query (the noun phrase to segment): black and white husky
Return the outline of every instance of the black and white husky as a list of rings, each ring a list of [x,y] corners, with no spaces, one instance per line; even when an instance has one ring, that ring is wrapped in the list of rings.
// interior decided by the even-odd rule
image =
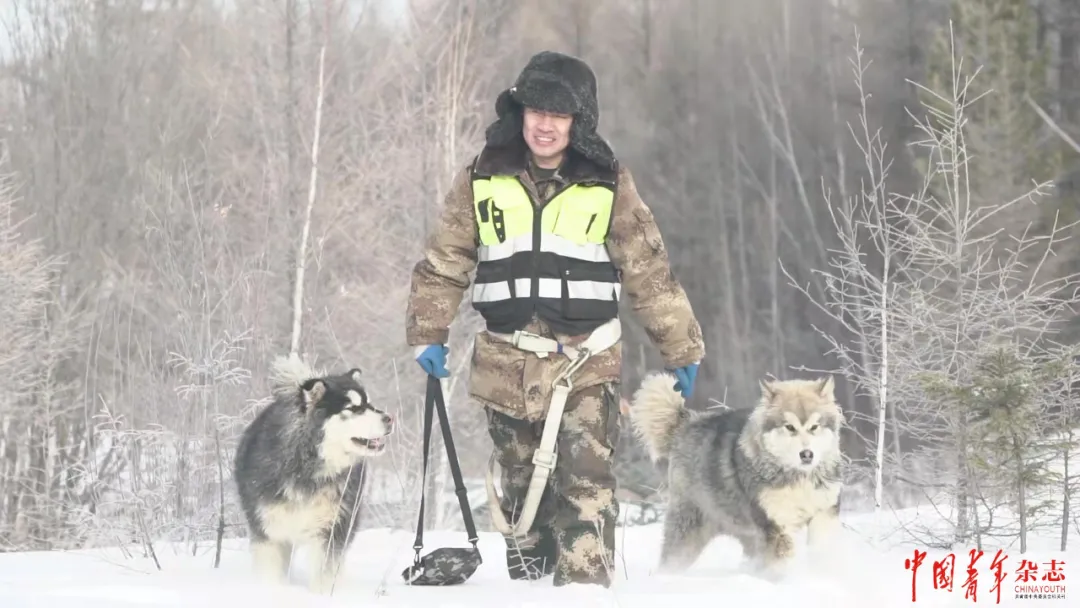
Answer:
[[[278,358],[273,366],[274,399],[246,428],[236,450],[234,476],[249,532],[251,553],[256,571],[274,581],[286,581],[294,547],[307,549],[311,558],[309,588],[320,593],[330,590],[337,579],[345,553],[354,538],[364,483],[365,459],[383,454],[394,423],[389,415],[371,405],[357,368],[340,375],[327,375],[313,370],[295,356]]]

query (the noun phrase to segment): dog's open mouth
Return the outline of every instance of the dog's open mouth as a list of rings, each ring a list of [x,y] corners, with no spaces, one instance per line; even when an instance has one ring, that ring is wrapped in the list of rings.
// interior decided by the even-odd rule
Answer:
[[[375,438],[367,439],[355,437],[351,439],[355,445],[372,450],[380,451],[386,447],[385,438]]]

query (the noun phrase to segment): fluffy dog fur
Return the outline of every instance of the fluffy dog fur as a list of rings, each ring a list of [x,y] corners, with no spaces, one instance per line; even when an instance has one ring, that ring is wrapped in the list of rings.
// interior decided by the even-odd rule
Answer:
[[[832,377],[815,380],[762,381],[760,402],[753,408],[704,411],[686,410],[681,394],[673,389],[675,378],[667,374],[648,375],[634,395],[629,410],[633,431],[646,445],[652,462],[667,461],[668,493],[660,566],[667,571],[680,571],[692,565],[711,540],[719,534],[737,538],[752,563],[776,575],[794,552],[793,534],[807,526],[811,545],[824,541],[838,525],[841,490],[839,432],[843,416],[835,401]]]
[[[286,580],[294,546],[307,547],[311,556],[310,588],[318,593],[330,590],[340,571],[342,557],[352,542],[359,513],[359,501],[364,485],[364,460],[382,454],[394,423],[389,415],[371,406],[358,369],[331,376],[311,369],[295,356],[276,359],[274,366],[274,399],[243,432],[235,457],[234,476],[250,536],[250,544],[255,568],[260,575],[277,582]]]

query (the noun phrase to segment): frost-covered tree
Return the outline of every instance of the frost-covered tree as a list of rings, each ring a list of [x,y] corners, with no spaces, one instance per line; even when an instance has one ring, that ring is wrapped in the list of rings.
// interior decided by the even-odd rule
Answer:
[[[22,546],[30,536],[50,527],[57,516],[57,503],[50,501],[53,480],[58,476],[55,444],[58,433],[47,412],[35,411],[31,406],[43,383],[42,362],[48,360],[47,317],[54,260],[37,241],[24,234],[17,210],[16,183],[8,171],[7,157],[0,155],[0,540],[0,551],[12,546]]]
[[[926,85],[930,90],[942,90],[954,79],[953,55],[961,61],[965,71],[978,75],[978,84],[967,91],[968,99],[973,103],[966,112],[965,141],[970,156],[978,160],[968,170],[968,192],[970,205],[977,208],[1016,198],[1031,189],[1032,182],[1043,183],[1059,178],[1070,153],[1061,138],[1051,135],[1031,103],[1047,106],[1054,92],[1047,85],[1052,67],[1047,49],[1039,44],[1039,19],[1036,9],[1029,0],[950,0],[951,28],[943,24],[935,33],[927,55]],[[1054,218],[1046,207],[1019,205],[997,214],[980,228],[983,235],[998,234],[1000,244],[1008,244],[1009,235],[997,231],[1033,223],[1042,228]],[[941,108],[942,101],[924,91],[920,99],[929,106]],[[927,167],[922,163],[919,167],[925,175]]]
[[[842,374],[864,394],[872,395],[879,406],[876,418],[876,488],[880,504],[885,467],[923,502],[938,507],[952,529],[943,534],[936,522],[926,529],[911,530],[923,545],[950,546],[970,539],[978,490],[967,455],[972,451],[968,412],[935,394],[924,378],[928,372],[959,386],[970,385],[985,345],[997,341],[1044,346],[1072,317],[1078,298],[1077,275],[1063,274],[1049,280],[1035,280],[1045,259],[1052,258],[1072,227],[1054,224],[1040,231],[1031,220],[988,231],[990,224],[1019,207],[1052,208],[1045,181],[1014,195],[978,193],[982,158],[974,155],[968,140],[971,118],[992,96],[973,95],[980,67],[967,64],[954,46],[948,81],[936,87],[920,85],[922,107],[908,111],[918,134],[910,149],[923,170],[923,182],[909,192],[892,191],[887,178],[892,161],[880,133],[863,122],[851,130],[866,160],[863,190],[836,201],[826,193],[841,246],[832,253],[828,268],[815,270],[825,276],[825,296],[819,298],[800,285],[802,293],[843,325],[844,333],[819,329],[832,346]],[[885,450],[887,424],[903,439],[903,449]],[[853,60],[857,82],[864,73],[862,60]],[[985,195],[981,205],[972,201]]]
[[[945,127],[926,143],[946,154],[918,154],[915,165],[925,179],[923,200],[948,201],[946,205],[923,207],[921,221],[932,227],[920,240],[941,238],[932,265],[939,269],[915,291],[925,294],[920,323],[937,328],[940,337],[915,346],[940,363],[956,382],[968,382],[963,370],[975,369],[968,359],[987,337],[1019,335],[1030,341],[1062,329],[1058,323],[1068,311],[1066,287],[1076,280],[1068,271],[1065,252],[1073,226],[1066,226],[1051,196],[1050,182],[1062,171],[1063,145],[1059,138],[1046,135],[1045,125],[1031,104],[1043,102],[1050,67],[1045,52],[1038,47],[1038,15],[1027,0],[951,0],[951,21],[937,30],[927,58],[926,86],[918,88],[920,101],[927,110],[926,125]],[[956,543],[968,539],[978,495],[964,463],[968,435],[961,418],[922,415],[936,407],[917,406],[914,434],[926,456],[956,458],[956,484],[952,486]],[[928,440],[927,426],[942,423],[950,430],[945,436]],[[1037,292],[1046,305],[1036,305],[1031,296]]]

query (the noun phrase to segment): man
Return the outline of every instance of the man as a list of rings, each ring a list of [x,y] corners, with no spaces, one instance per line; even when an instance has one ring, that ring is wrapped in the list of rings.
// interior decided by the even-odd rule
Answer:
[[[618,312],[619,296],[624,288],[636,314],[678,380],[676,387],[689,397],[704,350],[701,330],[682,287],[671,273],[665,247],[651,211],[640,199],[629,171],[618,164],[609,145],[596,132],[598,113],[596,82],[590,67],[579,59],[552,51],[533,55],[513,86],[497,96],[497,119],[487,128],[485,148],[454,180],[440,221],[413,273],[407,315],[407,342],[416,348],[418,364],[429,374],[445,378],[449,329],[475,268],[471,303],[486,321],[486,330],[475,335],[469,392],[485,408],[501,476],[502,508],[493,508],[493,519],[507,537],[507,561],[511,579],[532,579],[552,573],[555,586],[578,582],[610,585],[615,565],[614,530],[618,513],[613,472],[614,450],[619,438],[621,355]],[[550,473],[552,484],[531,500],[527,491],[535,472]],[[557,430],[555,454],[544,454],[543,429]],[[523,512],[534,511],[534,525],[523,531],[510,530]]]

